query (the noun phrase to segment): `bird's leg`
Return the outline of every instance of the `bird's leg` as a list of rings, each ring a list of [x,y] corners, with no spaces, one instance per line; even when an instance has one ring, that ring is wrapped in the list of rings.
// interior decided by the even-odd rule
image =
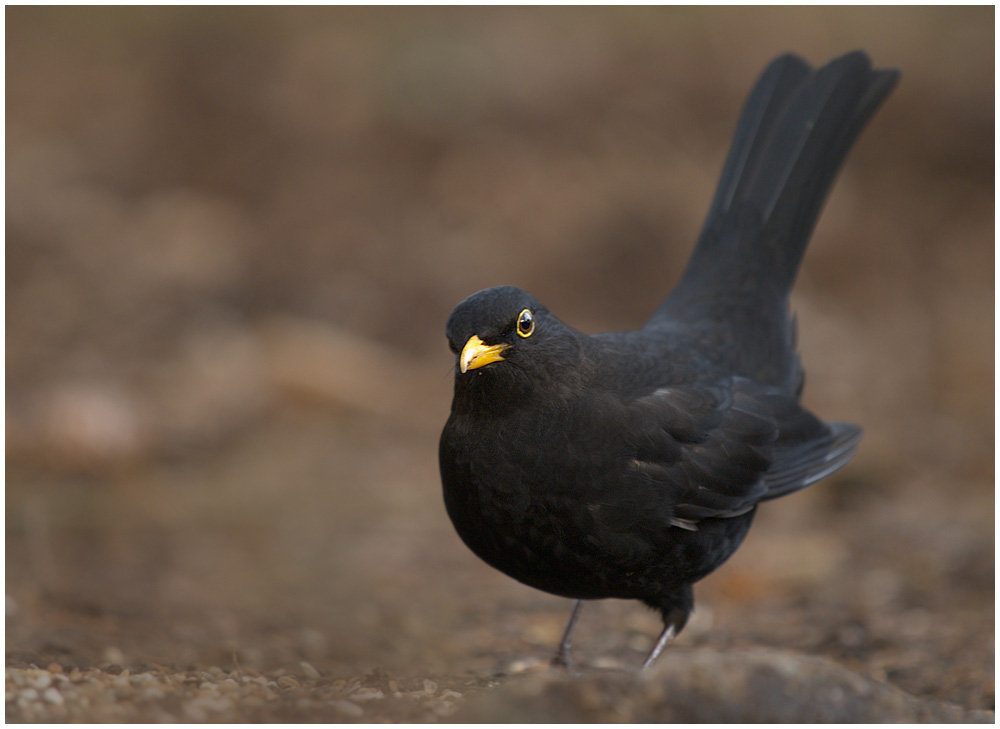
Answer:
[[[552,660],[552,665],[557,666],[562,666],[568,670],[572,670],[572,659],[570,654],[571,638],[582,607],[582,600],[576,599],[574,603],[565,629],[556,654]]]
[[[654,600],[644,601],[649,605],[660,611],[663,620],[664,628],[642,666],[643,671],[651,667],[667,644],[675,638],[685,626],[693,609],[693,591],[691,586],[687,585],[661,594]]]
[[[666,645],[676,636],[677,632],[673,623],[668,623],[663,630],[642,666],[642,670],[648,669],[656,660]]]

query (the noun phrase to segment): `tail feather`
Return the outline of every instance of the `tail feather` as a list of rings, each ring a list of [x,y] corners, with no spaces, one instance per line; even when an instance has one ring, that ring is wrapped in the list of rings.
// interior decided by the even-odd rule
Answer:
[[[849,150],[866,123],[896,83],[899,73],[892,71],[872,71],[867,56],[858,52],[840,58],[818,71],[790,101],[789,111],[775,131],[771,145],[773,152],[764,155],[765,162],[756,178],[749,183],[747,201],[761,212],[764,227],[762,238],[771,246],[776,283],[787,292],[791,287],[824,202]]]
[[[761,161],[761,155],[770,140],[777,121],[788,102],[790,94],[799,87],[811,70],[809,66],[798,57],[789,54],[779,58],[768,67],[746,101],[714,198],[706,219],[709,223],[731,208],[735,200],[746,195],[745,189],[749,181],[754,179],[756,170]]]
[[[840,57],[816,71],[794,55],[783,55],[768,67],[746,102],[720,182],[696,249],[675,294],[683,296],[688,289],[711,290],[722,269],[739,269],[743,278],[752,270],[766,291],[787,296],[823,204],[849,150],[868,121],[899,80],[896,70],[872,70],[868,57],[860,50]]]
[[[774,499],[804,488],[822,479],[843,467],[853,458],[863,434],[862,429],[854,424],[827,421],[828,437],[814,440],[793,448],[782,450],[772,468],[765,476],[767,492],[761,501]]]
[[[833,182],[847,154],[867,122],[897,83],[900,74],[894,70],[873,70],[866,54],[855,50],[816,70],[794,55],[781,56],[767,68],[747,100],[698,244],[679,284],[646,325],[657,326],[676,320],[710,326],[717,323],[728,329],[731,342],[742,350],[747,366],[743,374],[756,375],[754,368],[764,368],[775,382],[789,378],[789,367],[796,367],[791,321],[787,312],[787,300],[811,234]]]

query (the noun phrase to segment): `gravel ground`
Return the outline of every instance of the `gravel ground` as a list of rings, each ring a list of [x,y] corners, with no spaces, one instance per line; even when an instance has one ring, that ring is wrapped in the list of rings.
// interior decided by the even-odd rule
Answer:
[[[323,678],[314,666],[302,661],[294,674],[262,675],[250,670],[225,671],[215,665],[203,671],[172,672],[154,669],[135,672],[113,665],[104,670],[98,668],[65,670],[56,662],[45,668],[6,668],[6,718],[8,722],[166,723],[189,722],[302,722],[324,717],[325,721],[374,723],[439,721],[452,715],[465,696],[488,687],[489,682],[439,683],[430,679],[397,680],[379,670],[353,679]]]

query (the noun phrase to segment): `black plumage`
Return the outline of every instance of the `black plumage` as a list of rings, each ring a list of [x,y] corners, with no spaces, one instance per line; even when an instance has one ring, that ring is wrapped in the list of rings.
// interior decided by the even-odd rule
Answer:
[[[566,325],[527,292],[508,286],[482,290],[457,305],[447,322],[446,335],[457,358],[453,407],[440,441],[440,465],[447,511],[461,539],[484,561],[528,586],[577,599],[635,598],[660,611],[665,626],[645,665],[683,628],[693,607],[692,584],[717,568],[737,549],[749,528],[758,504],[808,486],[849,462],[862,435],[856,425],[822,421],[799,404],[803,380],[788,297],[812,231],[835,176],[857,135],[899,79],[895,70],[872,70],[866,54],[854,51],[815,71],[794,55],[781,56],[768,67],[748,98],[702,233],[681,281],[645,324],[635,331],[586,335]],[[577,601],[556,659],[569,663],[569,639],[580,606]]]

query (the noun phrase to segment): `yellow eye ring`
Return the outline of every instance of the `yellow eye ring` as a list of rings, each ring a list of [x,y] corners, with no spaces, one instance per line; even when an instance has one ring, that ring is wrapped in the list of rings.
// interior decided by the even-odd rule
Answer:
[[[529,309],[524,309],[519,315],[517,321],[516,330],[519,336],[523,338],[527,338],[533,333],[535,325],[534,317]]]

